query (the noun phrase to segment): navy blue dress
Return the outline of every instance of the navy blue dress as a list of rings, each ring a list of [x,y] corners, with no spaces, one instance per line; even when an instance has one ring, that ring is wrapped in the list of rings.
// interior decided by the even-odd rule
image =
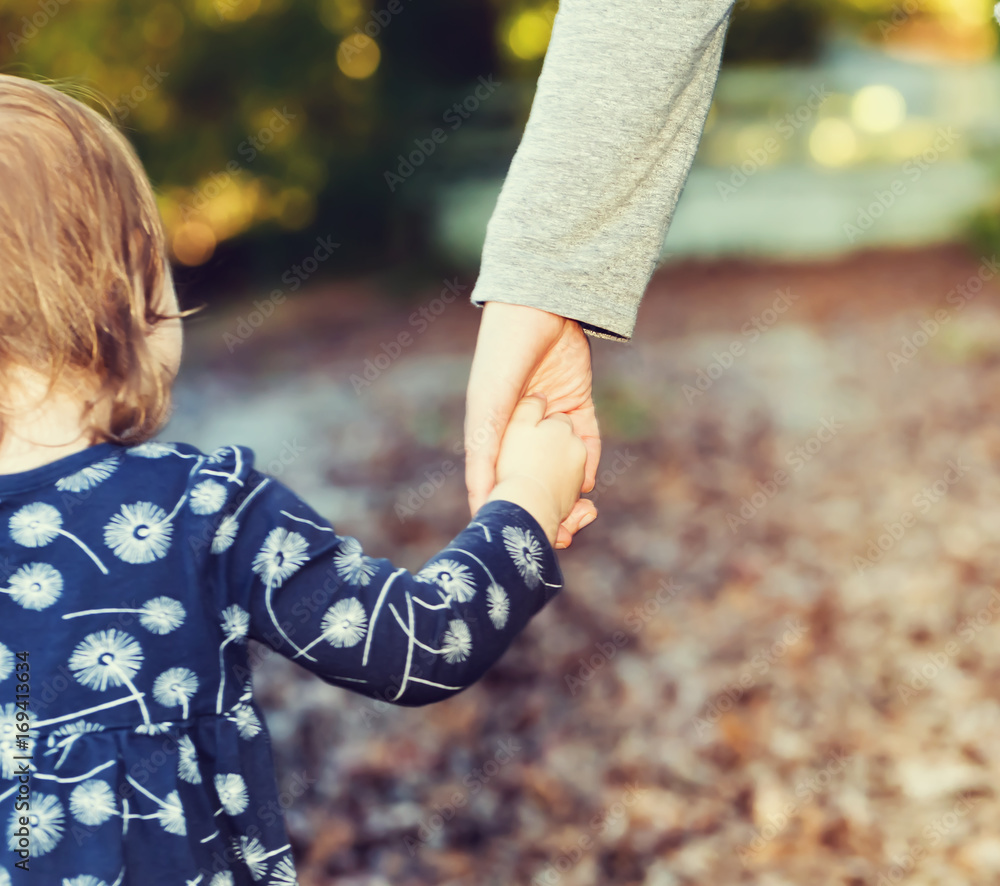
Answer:
[[[337,686],[400,705],[421,705],[449,697],[477,680],[563,583],[555,554],[534,517],[512,502],[490,501],[449,545],[414,574],[364,554],[358,540],[341,534],[284,485],[254,469],[252,451],[233,445],[206,455],[189,444],[148,443],[128,448],[105,442],[36,469],[0,477],[0,883],[46,886],[291,886],[297,881],[283,818],[260,811],[280,809],[269,735],[252,694],[248,637],[261,642]]]

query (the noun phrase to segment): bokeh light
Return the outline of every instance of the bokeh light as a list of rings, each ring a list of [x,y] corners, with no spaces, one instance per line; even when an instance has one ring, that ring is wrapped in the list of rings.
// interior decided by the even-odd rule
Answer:
[[[210,226],[200,221],[188,221],[181,224],[174,232],[171,244],[173,254],[177,261],[184,265],[191,266],[197,266],[205,263],[214,253],[217,243],[217,239],[214,232]]]
[[[524,60],[533,60],[544,56],[551,36],[553,20],[552,10],[547,7],[525,10],[516,16],[507,31],[507,44],[511,52],[517,57]]]
[[[899,127],[906,117],[906,103],[901,93],[891,85],[873,84],[862,88],[855,94],[851,107],[851,117],[854,124],[858,129],[872,133],[889,132]]]
[[[841,118],[831,117],[818,122],[811,132],[809,140],[809,149],[812,156],[817,162],[825,166],[836,167],[847,165],[856,157],[858,142],[854,129],[849,122]]]
[[[342,40],[337,51],[337,64],[342,73],[352,79],[365,79],[371,76],[379,66],[381,53],[377,43],[367,35],[354,33]]]

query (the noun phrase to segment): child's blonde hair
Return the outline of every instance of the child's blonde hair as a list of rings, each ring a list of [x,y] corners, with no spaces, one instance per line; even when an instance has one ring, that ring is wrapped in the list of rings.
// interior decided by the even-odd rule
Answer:
[[[157,302],[170,284],[164,233],[151,186],[133,148],[109,121],[74,99],[43,83],[0,74],[0,441],[4,433],[3,415],[11,415],[10,384],[14,368],[29,369],[49,376],[48,394],[68,383],[86,390],[85,422],[98,404],[110,404],[110,427],[89,427],[92,444],[105,439],[121,443],[139,443],[153,436],[169,415],[171,374],[156,358],[146,342],[151,328],[169,316],[157,311]]]

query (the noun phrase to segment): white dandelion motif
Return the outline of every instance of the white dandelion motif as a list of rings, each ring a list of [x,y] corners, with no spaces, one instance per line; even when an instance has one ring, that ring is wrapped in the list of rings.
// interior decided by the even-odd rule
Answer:
[[[328,609],[321,622],[322,634],[310,643],[293,658],[303,654],[320,642],[325,641],[338,648],[353,647],[364,638],[367,628],[367,613],[358,599],[354,597],[340,600]]]
[[[232,873],[227,871],[215,874],[209,884],[209,886],[234,886],[235,881]]]
[[[18,770],[21,762],[17,758],[23,756],[31,757],[35,743],[34,739],[30,737],[31,713],[30,709],[26,712],[29,718],[27,722],[29,728],[26,732],[18,728],[19,722],[23,725],[24,721],[18,721],[18,709],[16,703],[10,703],[5,705],[0,705],[0,777],[7,779],[12,779]],[[18,741],[27,742],[22,747],[18,747]]]
[[[365,609],[358,599],[352,598],[340,600],[329,609],[322,619],[323,637],[335,647],[352,647],[364,638],[367,626],[367,615]]]
[[[28,827],[31,835],[28,850],[31,858],[46,854],[57,845],[63,835],[65,812],[57,797],[33,792],[30,810],[13,811],[8,827],[8,848],[13,851],[19,848],[19,837],[14,834],[21,826],[18,819],[23,816],[28,818]]]
[[[297,876],[292,859],[286,856],[280,860],[273,870],[271,876],[271,880],[268,886],[298,886]]]
[[[175,452],[173,448],[164,444],[153,442],[147,442],[126,449],[126,454],[136,456],[147,458],[160,458]]]
[[[159,798],[133,779],[130,775],[126,775],[127,782],[158,804],[160,808],[152,817],[156,818],[164,829],[169,833],[181,836],[187,835],[186,824],[180,799],[177,791],[171,791],[164,800]]]
[[[175,667],[162,672],[155,680],[153,686],[153,695],[157,702],[166,707],[174,707],[178,705],[182,706],[182,718],[187,720],[189,711],[188,705],[198,688],[198,681],[194,671],[184,667]]]
[[[75,786],[71,794],[69,804],[72,815],[82,824],[90,826],[99,826],[117,814],[117,808],[115,796],[111,788],[105,781],[98,779],[89,779]]]
[[[267,871],[267,859],[273,856],[287,851],[289,847],[287,845],[268,853],[259,839],[241,836],[238,842],[233,841],[237,857],[249,867],[252,877],[256,880],[262,879]]]
[[[169,833],[182,836],[186,834],[186,824],[182,805],[177,791],[171,791],[161,804],[161,808],[156,816],[163,828]]]
[[[198,767],[196,750],[193,742],[189,736],[183,735],[178,742],[179,753],[178,770],[178,776],[183,780],[191,784],[199,784],[203,781]]]
[[[249,616],[248,612],[234,603],[222,611],[222,629],[226,637],[220,645],[219,656],[220,672],[221,676],[217,698],[217,705],[216,712],[221,714],[222,708],[226,674],[224,659],[225,646],[231,642],[244,643],[249,629]]]
[[[55,486],[59,491],[76,493],[86,491],[91,489],[111,476],[119,465],[119,457],[111,456],[64,477],[56,481]]]
[[[253,572],[259,575],[264,583],[273,587],[279,586],[308,560],[308,541],[300,534],[280,527],[272,530],[268,535],[261,549],[254,559],[252,566]]]
[[[220,522],[213,537],[211,548],[212,554],[219,554],[223,553],[230,548],[234,541],[239,528],[239,525],[235,517],[231,515],[226,515]]]
[[[149,714],[141,695],[130,680],[138,671],[143,661],[141,645],[130,635],[115,628],[89,634],[74,650],[68,663],[76,678],[83,685],[102,692],[109,686],[115,687],[125,684],[130,690],[132,695],[140,706],[145,724],[150,725]]]
[[[206,480],[199,483],[192,489],[189,500],[190,509],[197,515],[206,515],[218,512],[226,500],[226,488],[220,483],[213,480]]]
[[[261,722],[250,705],[242,703],[236,703],[227,715],[227,719],[234,723],[241,738],[249,740],[261,732]]]
[[[6,680],[14,670],[14,655],[4,644],[0,643],[0,682]]]
[[[94,876],[88,875],[81,875],[70,879],[64,879],[61,886],[107,886],[106,882]]]
[[[441,652],[448,663],[454,663],[466,660],[471,652],[472,644],[471,632],[466,622],[458,619],[451,620],[442,640]]]
[[[489,617],[495,628],[500,630],[507,624],[510,608],[510,604],[508,596],[502,587],[494,582],[487,587],[488,611]]]
[[[242,813],[247,807],[249,800],[245,781],[239,774],[217,774],[214,779],[215,788],[222,806],[216,815],[220,814],[223,810],[229,815],[233,816]]]
[[[62,528],[62,517],[56,508],[46,503],[39,502],[23,506],[10,517],[9,526],[11,538],[20,545],[33,548],[46,546],[60,534],[76,543],[92,559],[105,575],[109,573],[107,568],[87,545],[76,536]]]
[[[539,542],[530,531],[510,526],[504,526],[502,532],[505,546],[519,573],[529,588],[535,588],[541,579],[542,548]]]
[[[339,576],[349,582],[361,586],[367,586],[370,582],[372,576],[378,571],[373,559],[363,555],[361,544],[354,537],[346,536],[342,538],[340,550],[334,557],[334,564]]]
[[[414,576],[418,580],[435,584],[443,591],[442,598],[447,601],[454,600],[461,602],[467,602],[475,596],[476,590],[473,574],[468,567],[454,560],[448,559],[439,559],[423,568]]]
[[[113,517],[104,528],[104,541],[122,561],[134,564],[148,563],[165,556],[169,548],[172,532],[172,526],[164,510],[152,502],[138,502],[128,505],[122,505],[120,512]]]
[[[231,640],[240,643],[244,641],[249,629],[249,613],[238,605],[234,604],[223,610],[222,614],[223,618],[222,625],[223,632],[225,633],[227,642]]]
[[[103,731],[104,727],[99,724],[95,724],[84,721],[78,721],[58,727],[47,737],[47,745],[50,749],[44,752],[46,756],[62,751],[59,758],[55,764],[54,768],[60,768],[75,743],[82,735],[87,733]]]
[[[178,600],[165,596],[159,596],[148,601],[139,608],[106,608],[80,611],[64,614],[61,618],[66,619],[95,614],[138,614],[140,624],[149,631],[161,635],[168,634],[182,624],[186,616],[185,608]]]
[[[41,611],[56,602],[61,595],[64,583],[61,573],[49,564],[37,562],[23,566],[8,579],[8,588],[0,590],[9,594],[16,603],[26,609]]]
[[[4,868],[0,868],[0,886],[11,886],[10,876]]]
[[[265,604],[269,615],[278,632],[298,654],[303,654],[303,650],[291,640],[275,616],[271,600],[274,588],[278,586],[287,578],[296,572],[308,559],[308,543],[301,534],[278,527],[270,531],[252,565],[252,570],[259,575],[265,583]],[[315,662],[315,658],[306,654],[306,658]]]
[[[134,730],[135,734],[154,735],[163,734],[169,731],[172,726],[172,722],[158,722],[156,723],[151,722],[137,725]]]

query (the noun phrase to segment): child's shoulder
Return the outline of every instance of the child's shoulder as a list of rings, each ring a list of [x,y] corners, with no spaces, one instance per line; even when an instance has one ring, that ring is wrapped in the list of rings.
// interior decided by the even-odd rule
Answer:
[[[222,446],[206,451],[192,444],[178,441],[151,441],[145,443],[121,448],[120,460],[145,477],[147,481],[173,487],[200,488],[203,494],[221,495],[238,491],[259,475],[255,465],[255,453],[251,448],[234,444]]]

